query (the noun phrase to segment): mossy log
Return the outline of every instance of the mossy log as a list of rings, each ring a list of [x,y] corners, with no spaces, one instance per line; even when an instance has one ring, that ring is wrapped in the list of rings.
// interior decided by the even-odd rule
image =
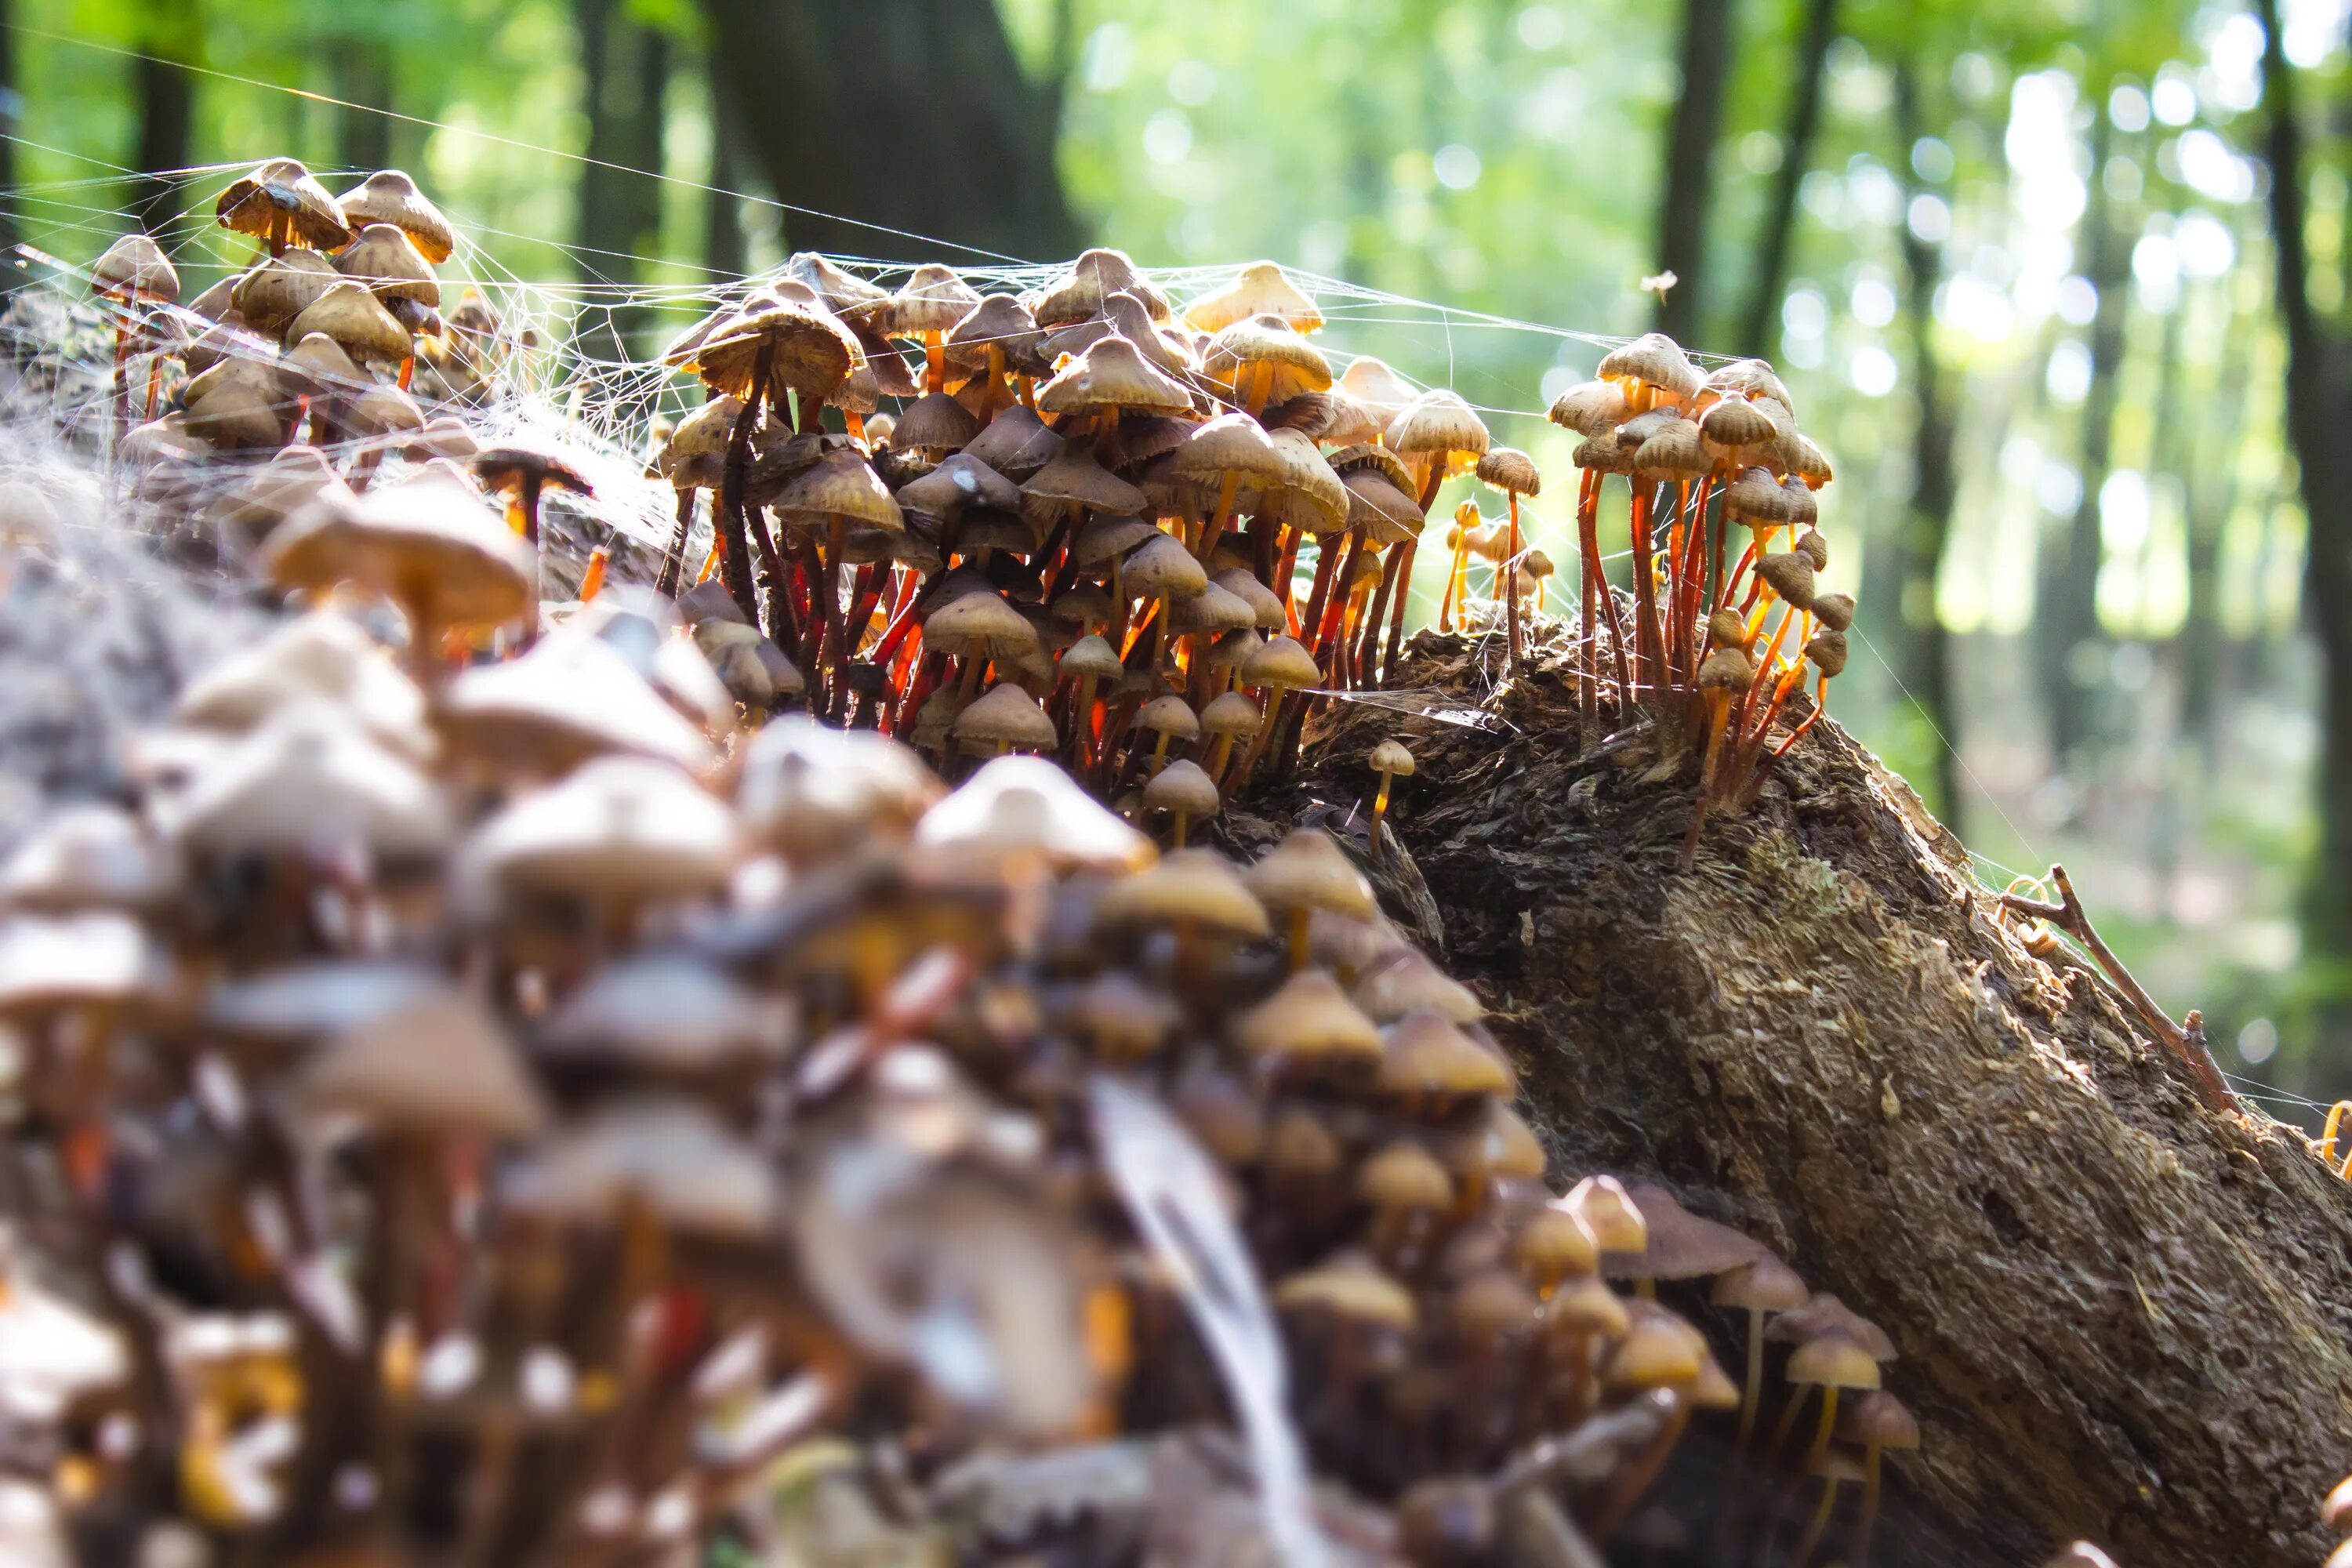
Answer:
[[[1921,1416],[1926,1447],[1890,1459],[1889,1510],[1874,1563],[2030,1565],[2077,1536],[2102,1542],[2128,1568],[2310,1568],[2335,1544],[2317,1526],[2318,1502],[2352,1461],[2352,1187],[2326,1170],[2295,1128],[2208,1110],[2178,1060],[2139,1027],[2112,986],[2062,949],[2037,958],[2002,921],[1956,840],[1861,746],[1826,721],[1775,767],[1752,808],[1708,819],[1693,868],[1679,868],[1696,768],[1668,777],[1639,726],[1586,743],[1562,665],[1540,661],[1498,698],[1500,640],[1422,635],[1399,685],[1494,717],[1491,730],[1402,715],[1381,700],[1340,703],[1311,731],[1303,771],[1229,817],[1225,832],[1245,844],[1309,818],[1362,837],[1371,744],[1396,733],[1419,758],[1388,817],[1403,847],[1377,870],[1387,907],[1480,993],[1520,1068],[1527,1112],[1551,1142],[1559,1169],[1657,1177],[1701,1211],[1744,1227],[1892,1332],[1901,1352],[1885,1383]]]

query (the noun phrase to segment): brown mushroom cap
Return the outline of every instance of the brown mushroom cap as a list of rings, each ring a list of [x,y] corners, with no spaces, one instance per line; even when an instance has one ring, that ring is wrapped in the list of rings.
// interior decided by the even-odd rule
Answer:
[[[1680,346],[1664,333],[1651,332],[1614,349],[1603,357],[1595,374],[1599,379],[1648,385],[1677,396],[1689,396],[1697,391],[1702,379]]]
[[[1323,1313],[1350,1323],[1401,1331],[1412,1329],[1417,1317],[1412,1293],[1363,1254],[1349,1252],[1338,1255],[1320,1265],[1282,1279],[1272,1293],[1276,1307],[1286,1313]]]
[[[1244,939],[1265,937],[1271,930],[1265,911],[1222,857],[1207,849],[1189,848],[1168,855],[1151,868],[1115,881],[1096,906],[1096,919],[1109,929],[1184,924],[1204,931]]]
[[[1716,1306],[1755,1311],[1784,1312],[1804,1306],[1811,1296],[1802,1279],[1783,1261],[1768,1250],[1751,1261],[1718,1274],[1709,1298]]]
[[[131,233],[116,238],[91,266],[92,292],[123,300],[169,305],[178,301],[181,279],[160,246],[145,233]]]
[[[1443,1211],[1452,1205],[1454,1195],[1453,1182],[1441,1163],[1416,1141],[1401,1138],[1391,1142],[1359,1167],[1355,1190],[1359,1200],[1377,1209]]]
[[[1532,497],[1539,493],[1542,479],[1534,460],[1525,453],[1510,447],[1491,447],[1478,459],[1475,472],[1479,479],[1506,493]]]
[[[1881,1386],[1877,1360],[1851,1335],[1832,1328],[1808,1338],[1790,1354],[1785,1375],[1792,1384],[1871,1390]]]
[[[383,858],[429,858],[447,844],[452,829],[448,806],[433,783],[404,758],[377,743],[343,710],[316,701],[290,707],[215,759],[174,803],[164,824],[176,842],[195,854],[223,858],[310,852],[323,845],[354,843]]]
[[[1126,338],[1114,333],[1102,338],[1067,363],[1036,392],[1037,405],[1045,413],[1078,416],[1108,408],[1183,416],[1192,414],[1192,393],[1149,361],[1140,350]]]
[[[830,398],[866,356],[855,335],[823,307],[772,297],[755,299],[715,326],[693,348],[688,365],[710,389],[748,400],[758,390],[779,405],[788,390],[803,397]],[[754,373],[763,348],[770,357],[769,386],[754,389]]]
[[[554,786],[520,797],[482,826],[465,847],[465,872],[475,883],[510,896],[569,898],[601,907],[713,894],[725,886],[740,857],[741,837],[732,812],[671,764],[640,757],[612,755],[593,759]]]
[[[333,341],[357,362],[398,363],[413,353],[412,335],[369,290],[351,281],[337,281],[326,289],[286,325],[282,335],[286,342],[297,343],[309,333],[321,333]]]
[[[1368,919],[1378,908],[1370,883],[1329,835],[1313,827],[1297,829],[1243,873],[1244,880],[1258,900],[1273,910],[1320,909],[1354,919]],[[1248,708],[1255,722],[1257,710]]]
[[[1552,1321],[1569,1331],[1610,1338],[1626,1332],[1630,1321],[1625,1303],[1596,1275],[1585,1275],[1576,1279],[1555,1294],[1547,1307]]]
[[[982,658],[997,660],[1013,660],[1039,648],[1037,627],[1016,609],[992,593],[969,593],[931,612],[922,623],[926,647],[960,658]]]
[[[1039,350],[1044,337],[1038,321],[1023,302],[1013,296],[999,294],[985,297],[943,335],[943,351],[949,366],[968,375],[984,373],[991,348],[1002,354],[1009,369],[1020,374],[1039,374],[1051,368],[1044,363]]]
[[[744,754],[737,802],[749,827],[797,868],[814,865],[875,844],[904,843],[944,789],[912,749],[872,732],[836,730],[805,716],[787,716],[763,726]],[[982,773],[1012,765],[1000,761]]]
[[[363,286],[385,303],[404,300],[436,310],[441,301],[440,285],[429,264],[404,231],[390,223],[372,223],[361,230],[354,243],[334,258],[335,268],[346,278]]]
[[[159,903],[179,887],[179,869],[173,859],[129,813],[107,805],[87,804],[65,807],[48,818],[16,847],[0,866],[0,908],[40,913],[65,913],[94,909],[142,910]]]
[[[793,478],[774,500],[773,509],[785,522],[805,528],[823,528],[838,520],[857,528],[896,533],[905,529],[900,507],[864,456],[852,447],[830,452]]]
[[[1385,1029],[1380,1089],[1389,1095],[1461,1100],[1475,1096],[1509,1097],[1516,1092],[1516,1078],[1508,1062],[1496,1051],[1472,1037],[1440,1012],[1423,1010],[1409,1013]]]
[[[380,486],[344,505],[314,505],[273,532],[264,547],[264,563],[281,585],[321,589],[350,581],[394,599],[415,618],[433,627],[502,625],[521,616],[530,599],[532,573],[529,550],[507,524],[460,481],[428,473],[396,486]]]
[[[1701,1376],[1707,1359],[1705,1339],[1686,1323],[1647,1302],[1628,1303],[1628,1328],[1611,1351],[1601,1371],[1605,1386],[1619,1391],[1686,1386]]]
[[[1916,1449],[1922,1436],[1916,1419],[1895,1395],[1881,1388],[1865,1393],[1861,1398],[1841,1405],[1837,1426],[1838,1436],[1848,1442],[1895,1450]]]
[[[1596,379],[1570,385],[1555,399],[1549,412],[1549,421],[1588,437],[1603,437],[1628,416],[1628,406],[1623,386],[1615,381]]]
[[[1510,1257],[1522,1270],[1540,1280],[1591,1275],[1600,1258],[1597,1244],[1581,1220],[1555,1201],[1547,1205],[1521,1222],[1510,1239]]]
[[[1270,637],[1244,661],[1240,671],[1240,683],[1250,688],[1294,690],[1319,687],[1323,678],[1319,665],[1297,639],[1286,636]]]
[[[348,218],[334,197],[296,159],[278,158],[262,163],[226,187],[215,201],[215,214],[220,224],[232,231],[266,238],[282,227],[289,243],[321,250],[337,250],[351,242],[352,235]]]
[[[311,251],[295,250],[261,261],[234,280],[231,295],[232,307],[247,329],[273,338],[330,288],[341,279],[329,258]]]
[[[634,1201],[663,1223],[685,1234],[728,1240],[756,1240],[771,1235],[781,1214],[779,1184],[768,1162],[698,1105],[658,1100],[613,1106],[531,1150],[507,1175],[499,1196],[519,1211],[552,1223],[610,1229]]]
[[[447,261],[455,250],[456,233],[442,211],[425,195],[407,174],[395,170],[377,171],[337,199],[344,216],[351,224],[387,224],[404,232],[426,261],[436,264]]]
[[[1007,747],[1048,751],[1059,743],[1059,732],[1036,699],[1013,681],[1005,680],[994,685],[957,715],[950,731],[959,739]]]
[[[445,734],[467,753],[544,773],[559,773],[598,754],[632,754],[660,758],[692,771],[709,765],[715,755],[709,739],[651,686],[611,641],[574,626],[551,632],[520,658],[468,668],[450,682],[436,716]]]
[[[966,317],[981,301],[981,295],[950,268],[935,263],[918,267],[879,316],[877,323],[888,336],[912,337],[933,332],[944,333]]]
[[[1231,324],[1213,335],[1202,358],[1202,374],[1227,386],[1236,385],[1245,371],[1271,372],[1266,403],[1279,404],[1305,393],[1328,390],[1334,383],[1329,363],[1314,345],[1279,316],[1259,314]]]
[[[527,1137],[541,1130],[550,1117],[544,1100],[503,1028],[478,1003],[450,991],[424,994],[363,1022],[332,1042],[305,1070],[299,1084],[299,1100],[313,1110],[354,1112],[373,1125],[406,1135]]]
[[[1066,504],[1117,515],[1131,515],[1144,510],[1149,500],[1141,490],[1101,467],[1088,448],[1066,445],[1055,457],[1024,481],[1021,487],[1025,501],[1050,516]]]
[[[1213,816],[1219,813],[1223,802],[1215,783],[1202,768],[1190,760],[1180,759],[1166,765],[1147,783],[1142,795],[1147,809],[1181,814],[1193,818]]]
[[[943,455],[961,450],[982,432],[978,420],[958,399],[941,392],[921,396],[899,416],[892,431],[891,443],[895,449]]]
[[[965,864],[976,858],[997,865],[1015,857],[1035,858],[1064,873],[1084,869],[1127,873],[1150,865],[1158,856],[1152,842],[1103,806],[1058,766],[1042,758],[1010,756],[990,761],[950,795],[928,809],[914,828],[913,842],[922,853]]]
[[[1896,1347],[1882,1328],[1845,1306],[1833,1293],[1817,1292],[1805,1306],[1783,1312],[1769,1328],[1767,1336],[1778,1342],[1801,1342],[1826,1332],[1839,1332],[1864,1347],[1874,1359],[1884,1363],[1897,1359]]]
[[[1743,399],[1729,399],[1714,404],[1700,415],[1697,422],[1701,438],[1714,447],[1735,449],[1770,439],[1778,434],[1770,419],[1756,405]]]
[[[782,1010],[705,963],[675,954],[639,954],[623,958],[599,970],[552,1011],[534,1036],[536,1055],[553,1061],[600,1061],[657,1076],[696,1075],[731,1062],[772,1060],[781,1054],[790,1032]]]
[[[1628,1195],[1643,1219],[1647,1243],[1639,1252],[1612,1250],[1603,1259],[1603,1272],[1612,1278],[1679,1279],[1712,1276],[1755,1262],[1766,1254],[1763,1246],[1733,1228],[1690,1213],[1664,1188],[1644,1182],[1629,1189]]]
[[[1065,276],[1038,294],[1033,303],[1036,321],[1051,327],[1090,318],[1103,311],[1109,296],[1124,291],[1139,297],[1154,321],[1165,321],[1170,313],[1166,299],[1148,282],[1130,258],[1118,249],[1097,247],[1083,251]]]
[[[1309,969],[1294,973],[1274,994],[1239,1016],[1233,1025],[1234,1037],[1252,1056],[1278,1070],[1313,1072],[1330,1067],[1378,1067],[1382,1048],[1377,1027],[1348,998],[1336,981],[1322,972]]]
[[[1645,1249],[1647,1238],[1645,1221],[1621,1182],[1612,1176],[1600,1175],[1585,1177],[1560,1201],[1584,1222],[1604,1252],[1638,1253]]]
[[[1371,752],[1369,764],[1374,772],[1390,775],[1409,777],[1414,774],[1415,763],[1411,752],[1400,741],[1391,738],[1380,742]]]
[[[1183,312],[1185,321],[1196,330],[1213,334],[1241,320],[1260,315],[1275,315],[1297,331],[1309,334],[1324,325],[1324,319],[1312,299],[1300,290],[1276,263],[1263,260],[1245,266],[1232,282],[1190,303]]]
[[[1199,736],[1200,728],[1196,713],[1181,697],[1168,693],[1146,703],[1136,712],[1130,727],[1156,733],[1165,733],[1173,739],[1191,740]]]
[[[1460,1026],[1476,1022],[1485,1009],[1473,993],[1449,976],[1423,952],[1409,944],[1401,944],[1365,965],[1356,978],[1351,994],[1359,1005],[1382,1024],[1395,1021],[1417,1010],[1431,1010]]]
[[[1423,393],[1398,413],[1385,435],[1388,447],[1403,458],[1426,457],[1441,462],[1448,471],[1455,471],[1455,465],[1473,463],[1490,449],[1491,438],[1484,424],[1463,398],[1446,388],[1433,388]]]

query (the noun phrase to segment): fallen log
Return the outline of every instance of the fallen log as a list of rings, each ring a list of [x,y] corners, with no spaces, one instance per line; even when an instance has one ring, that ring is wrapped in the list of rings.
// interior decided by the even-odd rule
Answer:
[[[1696,1208],[1767,1239],[1810,1279],[1888,1328],[1901,1352],[1885,1383],[1919,1414],[1928,1440],[1894,1468],[1876,1563],[2032,1563],[2077,1536],[2102,1542],[2129,1568],[2304,1568],[2327,1553],[2317,1503],[2352,1459],[2352,1186],[2330,1174],[2295,1128],[2209,1108],[2191,1072],[2084,956],[2032,932],[1974,878],[1963,848],[1868,752],[1829,722],[1776,765],[1751,809],[1708,818],[1694,869],[1677,870],[1696,768],[1673,769],[1638,723],[1608,739],[1579,736],[1574,687],[1555,656],[1504,688],[1501,639],[1421,635],[1397,684],[1429,708],[1480,709],[1489,728],[1342,703],[1313,727],[1299,776],[1230,817],[1224,831],[1244,845],[1307,818],[1363,837],[1371,746],[1402,736],[1419,760],[1387,816],[1397,846],[1373,862],[1385,900],[1488,1005],[1559,1171],[1604,1170],[1664,1181]]]

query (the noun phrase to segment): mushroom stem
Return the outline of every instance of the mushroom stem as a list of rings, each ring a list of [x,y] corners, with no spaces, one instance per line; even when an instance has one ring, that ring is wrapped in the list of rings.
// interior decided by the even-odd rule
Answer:
[[[1519,497],[1516,491],[1507,491],[1508,527],[1506,557],[1498,572],[1506,580],[1507,670],[1515,679],[1519,668],[1522,656],[1522,638],[1518,587],[1519,563],[1522,548],[1520,536]]]
[[[1467,555],[1467,545],[1464,531],[1457,527],[1455,543],[1450,558],[1436,623],[1439,632],[1450,632],[1453,628],[1453,613]]]
[[[1790,1568],[1805,1568],[1821,1540],[1833,1512],[1840,1484],[1836,1476],[1824,1476],[1822,1479],[1822,1491],[1820,1500],[1790,1560]]]
[[[415,361],[415,357],[413,353],[403,357],[400,363],[396,384],[399,389],[404,392],[411,388]]]
[[[666,596],[675,597],[680,589],[680,578],[694,514],[696,491],[691,488],[682,488],[677,492],[676,526],[656,580],[656,592]]]
[[[1387,616],[1391,595],[1396,592],[1399,574],[1410,541],[1393,546],[1388,552],[1356,648],[1351,670],[1354,684],[1360,688],[1374,684],[1381,647],[1381,636]]]
[[[1391,793],[1393,775],[1384,770],[1379,773],[1380,783],[1370,812],[1370,837],[1376,857],[1385,859],[1385,841],[1381,828]]]
[[[1839,1389],[1833,1383],[1822,1385],[1822,1404],[1814,1438],[1809,1449],[1805,1462],[1808,1469],[1817,1465],[1827,1449],[1832,1434],[1839,1396]]]
[[[845,620],[839,600],[839,570],[846,543],[847,520],[837,513],[829,520],[824,546],[819,556],[817,574],[812,589],[817,616],[819,657],[811,676],[825,689],[823,701],[829,706],[846,687],[845,666],[850,650],[844,646]]]
[[[1400,655],[1412,570],[1417,550],[1417,539],[1407,539],[1395,548],[1401,558],[1396,564],[1400,584],[1391,618],[1385,653],[1377,674],[1377,679],[1384,679],[1392,672]]]
[[[1746,1368],[1741,1411],[1735,1453],[1745,1451],[1752,1437],[1759,1408],[1764,1348],[1764,1311],[1751,1307],[1748,1312]]]
[[[1205,566],[1230,518],[1240,477],[1239,470],[1227,469],[1222,478],[1215,509],[1202,534],[1196,558]]]
[[[610,555],[609,548],[600,545],[592,550],[584,568],[577,596],[582,604],[592,602],[604,586]]]
[[[1309,952],[1308,943],[1311,911],[1307,906],[1301,904],[1294,907],[1288,913],[1287,947],[1290,973],[1296,973],[1306,968]]]
[[[927,331],[920,335],[925,357],[925,390],[927,394],[939,394],[944,390],[945,364],[941,343],[941,332],[935,331]]]
[[[732,430],[724,459],[716,528],[724,540],[721,563],[727,586],[748,623],[757,626],[763,624],[752,581],[747,523],[743,514],[745,471],[749,461],[751,432],[761,409],[772,363],[772,346],[764,341],[756,353],[752,380]]]
[[[1171,740],[1171,731],[1164,729],[1159,731],[1147,770],[1147,777],[1155,776],[1160,772],[1165,763],[1165,754]],[[1181,847],[1181,834],[1179,842]]]
[[[1882,1474],[1882,1446],[1874,1435],[1866,1440],[1864,1448],[1863,1495],[1852,1544],[1852,1568],[1865,1568],[1880,1495]]]
[[[1677,1391],[1673,1397],[1672,1412],[1654,1439],[1621,1476],[1601,1512],[1593,1533],[1604,1542],[1623,1522],[1655,1479],[1689,1422],[1690,1405],[1686,1397]]]
[[[1189,813],[1181,808],[1172,811],[1172,846],[1178,849],[1185,848]]]

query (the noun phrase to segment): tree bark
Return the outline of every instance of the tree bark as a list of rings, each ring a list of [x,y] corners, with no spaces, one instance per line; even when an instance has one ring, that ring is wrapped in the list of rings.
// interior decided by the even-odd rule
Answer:
[[[1807,0],[1782,135],[1782,161],[1773,177],[1747,299],[1733,344],[1740,354],[1770,358],[1777,348],[1776,322],[1781,308],[1801,183],[1810,168],[1819,124],[1827,53],[1837,33],[1839,0]],[[1907,143],[1898,167],[1908,167]]]
[[[793,247],[898,260],[1056,258],[1076,250],[1082,232],[1063,195],[1055,161],[1060,83],[1035,84],[1023,74],[994,5],[968,0],[872,0],[853,6],[814,0],[704,0],[738,128],[784,212],[783,231]]]
[[[2322,659],[2321,741],[2317,778],[2320,845],[2305,891],[2303,924],[2309,974],[2323,975],[2352,960],[2352,445],[2343,435],[2352,425],[2352,354],[2341,334],[2321,320],[2308,295],[2302,133],[2297,116],[2294,75],[2284,57],[2276,0],[2256,0],[2265,33],[2263,108],[2278,309],[2287,344],[2287,422],[2308,522],[2304,598]],[[2319,997],[2319,1053],[2338,1058],[2352,1047],[2352,998],[2338,982]]]
[[[335,94],[355,107],[341,107],[337,111],[337,160],[343,168],[362,173],[386,168],[394,163],[392,135],[394,122],[387,114],[373,111],[395,108],[393,52],[383,37],[371,34],[343,37],[333,47]]]
[[[2102,174],[2112,146],[2112,126],[2102,97],[2092,121],[2090,195],[2081,226],[2088,245],[2085,274],[2097,291],[2097,304],[2089,336],[2091,378],[2081,415],[2079,499],[2062,535],[2043,549],[2036,632],[2041,645],[2039,664],[2054,759],[2062,765],[2093,735],[2091,691],[2076,678],[2074,651],[2100,637],[2095,590],[2101,563],[2101,494],[2110,471],[2113,427],[2126,342],[2130,244],[2113,214]]]
[[[1957,748],[1960,740],[1951,678],[1951,640],[1937,611],[1937,586],[1957,500],[1957,409],[1950,404],[1934,340],[1934,300],[1943,276],[1942,247],[1921,239],[1906,223],[1897,231],[1905,268],[1904,310],[1913,353],[1912,395],[1916,412],[1914,437],[1915,487],[1901,538],[1901,584],[1898,609],[1903,628],[1900,662],[1905,685],[1940,738],[1934,762],[1935,809],[1958,825],[1961,805]],[[1918,193],[1916,178],[1910,174],[1906,150],[1924,133],[1916,68],[1906,57],[1895,70],[1895,130],[1906,153],[1902,162],[1907,195]]]
[[[1677,279],[1659,301],[1654,326],[1680,342],[1693,346],[1704,327],[1706,243],[1711,196],[1713,157],[1719,134],[1732,58],[1732,15],[1729,0],[1685,0],[1679,51],[1680,85],[1669,122],[1658,223],[1657,264],[1660,273],[1672,272]]]
[[[2184,433],[2179,448],[2185,456],[2180,473],[2185,517],[2188,603],[2180,646],[2181,688],[2180,730],[2209,759],[2218,753],[2220,700],[2226,651],[2220,613],[2220,559],[2222,533],[2237,502],[2239,451],[2243,437],[2245,399],[2236,392],[2244,385],[2257,333],[2252,321],[2235,319],[2229,325],[2216,390],[2193,436]]]
[[[2002,922],[1958,845],[1901,782],[1826,721],[1789,755],[1750,810],[1709,818],[1695,870],[1671,869],[1693,805],[1694,766],[1659,783],[1655,750],[1639,732],[1581,752],[1568,672],[1538,661],[1490,731],[1339,704],[1312,726],[1303,775],[1279,796],[1230,807],[1218,830],[1246,849],[1311,816],[1345,834],[1374,742],[1397,733],[1419,764],[1388,816],[1404,852],[1371,868],[1385,908],[1480,995],[1561,1180],[1598,1170],[1664,1181],[1691,1206],[1766,1240],[1808,1279],[1886,1328],[1901,1353],[1883,1375],[1925,1428],[1924,1447],[1892,1458],[1877,1567],[2017,1568],[2088,1536],[2132,1568],[2307,1568],[2331,1547],[2315,1519],[2352,1441],[2352,1198],[2290,1128],[2209,1111],[2171,1054],[2145,1035],[2107,983],[2060,951],[2037,959]],[[1475,705],[1494,687],[1493,655],[1466,637],[1416,637],[1404,679]],[[1715,1493],[1701,1450],[1660,1482],[1687,1524]],[[1719,1359],[1737,1354],[1736,1322],[1708,1320]]]

